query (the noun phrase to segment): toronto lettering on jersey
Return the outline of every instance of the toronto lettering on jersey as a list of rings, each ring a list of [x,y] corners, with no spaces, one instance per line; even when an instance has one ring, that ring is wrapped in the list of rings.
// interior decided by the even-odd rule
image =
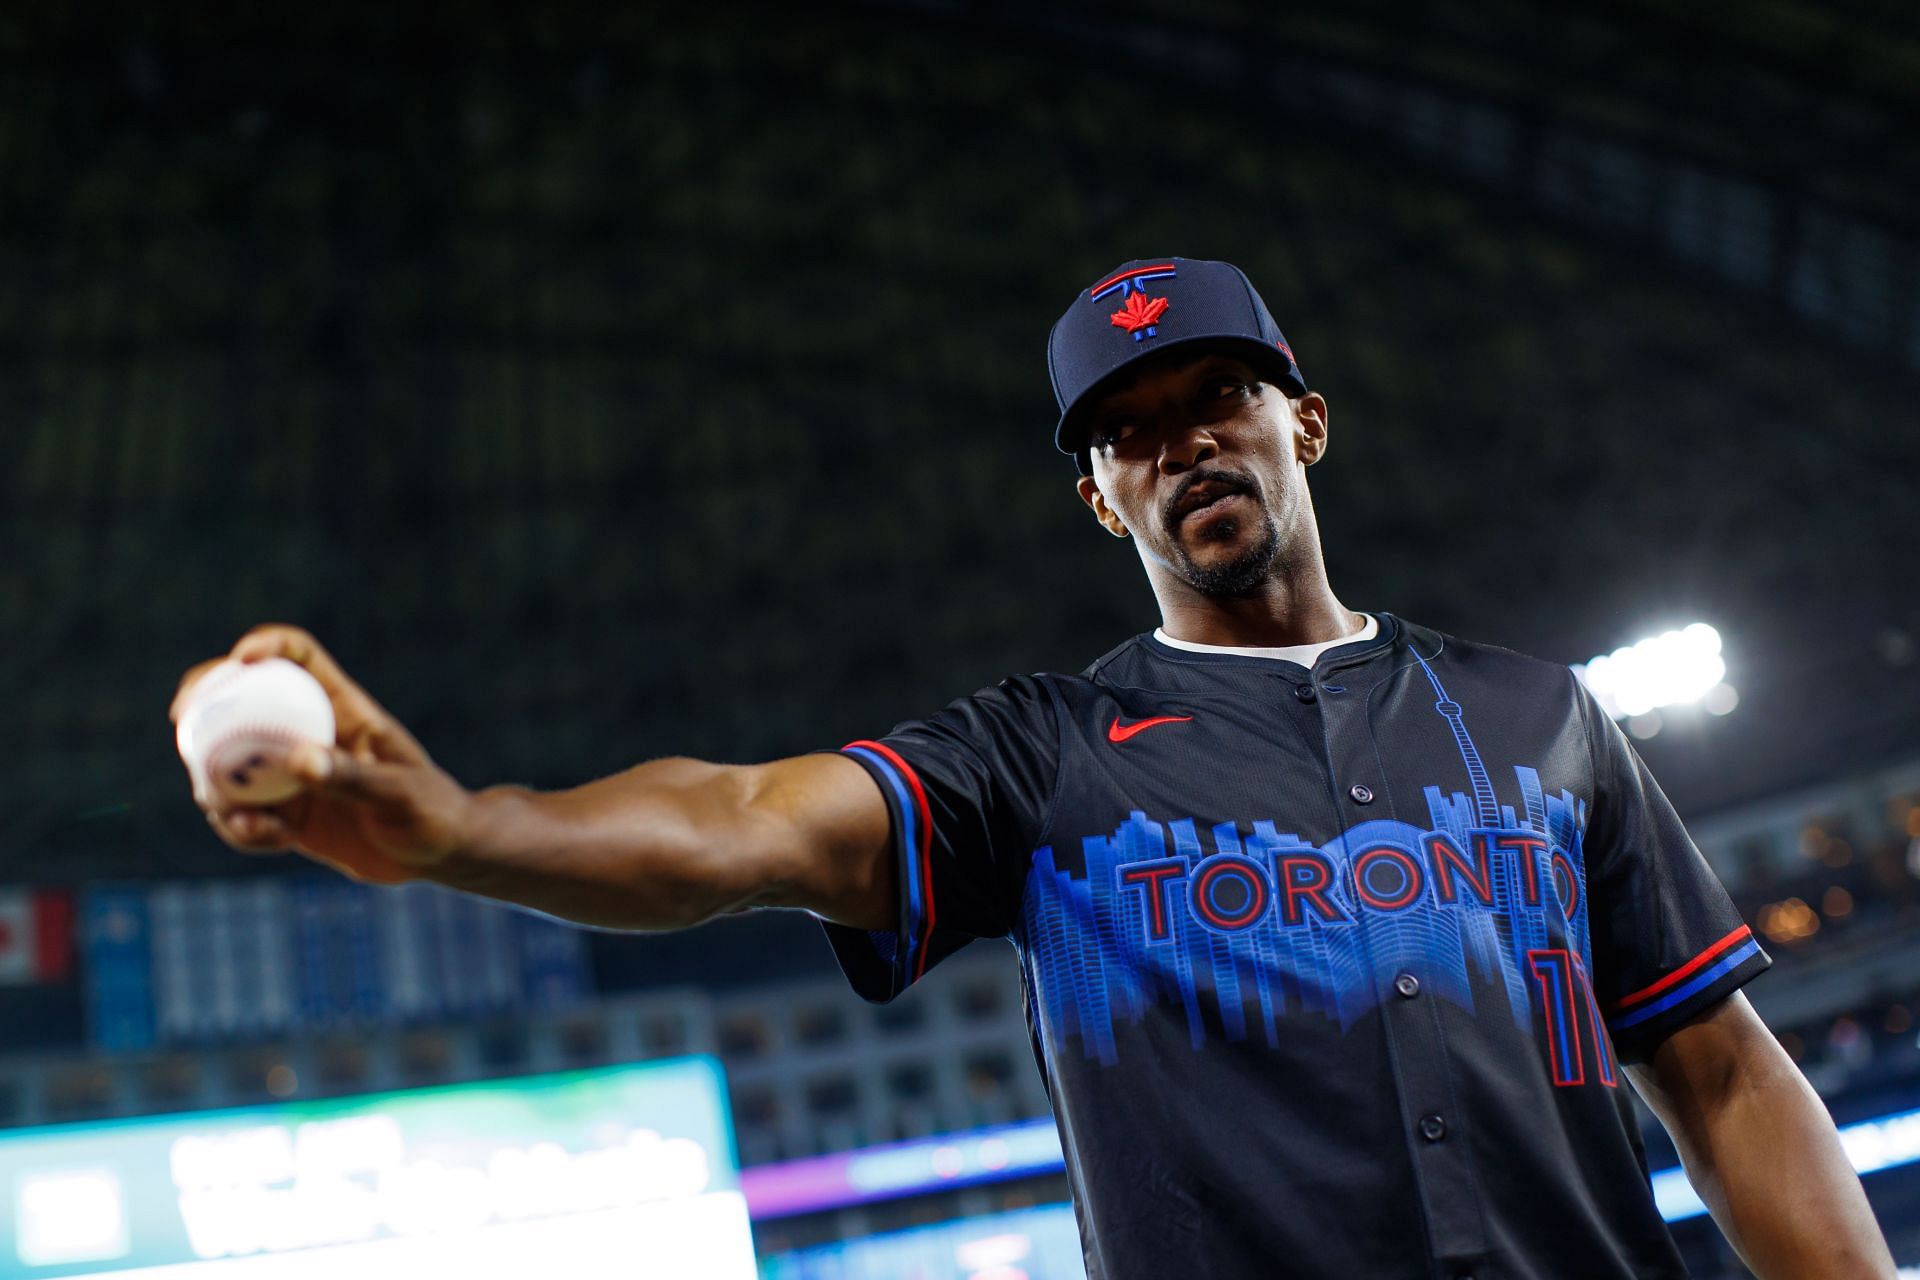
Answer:
[[[1433,905],[1493,907],[1495,858],[1511,858],[1513,877],[1520,882],[1525,910],[1550,909],[1542,884],[1548,855],[1544,835],[1525,829],[1469,829],[1470,856],[1447,831],[1421,831],[1417,842],[1422,855],[1382,839],[1350,852],[1343,865],[1319,849],[1303,845],[1260,848],[1254,857],[1242,852],[1237,829],[1215,828],[1216,844],[1230,849],[1194,860],[1184,853],[1116,867],[1119,884],[1142,891],[1147,942],[1167,942],[1172,938],[1171,911],[1184,904],[1204,927],[1223,933],[1236,933],[1255,926],[1276,910],[1282,927],[1303,926],[1309,913],[1330,924],[1355,924],[1355,907],[1368,912],[1396,913]],[[1550,854],[1554,887],[1552,904],[1571,921],[1578,905],[1579,883],[1567,854],[1555,850]],[[1336,878],[1346,894],[1333,893]]]
[[[1290,1023],[1317,1016],[1347,1029],[1393,994],[1402,975],[1416,976],[1421,992],[1487,1018],[1504,1015],[1543,1047],[1556,1086],[1617,1085],[1616,1066],[1592,990],[1585,865],[1586,803],[1566,790],[1548,796],[1534,768],[1513,766],[1520,805],[1501,804],[1462,718],[1434,676],[1438,711],[1453,726],[1472,794],[1425,787],[1427,825],[1384,819],[1361,822],[1320,845],[1282,830],[1272,819],[1220,823],[1204,829],[1192,818],[1159,821],[1136,809],[1111,833],[1082,837],[1077,860],[1060,859],[1051,845],[1034,852],[1024,902],[1026,956],[1047,1030],[1077,1037],[1087,1058],[1107,1065],[1120,1061],[1120,1027],[1141,1023],[1157,1005],[1182,1007],[1194,1049],[1220,1033],[1237,1042],[1259,1037],[1278,1048]],[[1476,1009],[1491,994],[1504,1008]]]

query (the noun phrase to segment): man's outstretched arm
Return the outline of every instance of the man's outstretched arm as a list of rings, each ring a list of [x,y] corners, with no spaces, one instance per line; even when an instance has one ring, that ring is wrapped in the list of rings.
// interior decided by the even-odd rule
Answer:
[[[329,749],[301,749],[293,764],[308,786],[295,800],[262,808],[235,807],[215,798],[205,804],[210,822],[224,841],[246,852],[298,851],[358,879],[386,884],[425,879],[587,924],[619,929],[673,929],[753,906],[798,907],[845,924],[879,930],[894,927],[895,880],[885,803],[861,766],[835,755],[810,755],[753,766],[723,766],[687,759],[657,760],[572,790],[542,793],[512,786],[470,792],[436,766],[408,731],[342,670],[310,634],[291,626],[265,626],[248,633],[228,656],[244,661],[283,656],[307,668],[326,689],[335,711],[338,744]],[[192,685],[211,663],[188,672],[173,705],[176,719]]]
[[[1688,1176],[1733,1248],[1760,1280],[1893,1280],[1895,1266],[1860,1183],[1841,1146],[1833,1123],[1817,1095],[1740,992],[1679,1028],[1657,1047],[1650,1063],[1627,1067],[1633,1083],[1673,1137]]]

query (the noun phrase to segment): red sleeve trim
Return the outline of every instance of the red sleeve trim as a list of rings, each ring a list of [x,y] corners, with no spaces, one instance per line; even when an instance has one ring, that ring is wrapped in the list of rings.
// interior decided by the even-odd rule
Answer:
[[[929,806],[924,789],[916,771],[896,752],[884,744],[873,740],[857,740],[846,745],[850,747],[859,747],[879,753],[899,769],[913,792],[919,824],[919,848],[916,852],[919,864],[919,880],[924,892],[925,919],[915,964],[914,980],[924,976],[935,924],[935,908],[931,860],[932,826]]]
[[[1683,966],[1655,982],[1616,1001],[1611,1007],[1610,1012],[1618,1012],[1655,997],[1711,964],[1728,951],[1751,937],[1750,928],[1743,924],[1698,954]]]

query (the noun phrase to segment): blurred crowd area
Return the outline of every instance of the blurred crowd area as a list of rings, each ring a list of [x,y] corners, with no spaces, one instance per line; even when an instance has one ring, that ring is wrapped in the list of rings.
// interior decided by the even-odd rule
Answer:
[[[1766,1012],[1768,989],[1794,984],[1819,995],[1791,1001],[1769,1020],[1782,1044],[1823,1095],[1836,1103],[1858,1097],[1867,1108],[1890,1090],[1920,1095],[1920,969],[1908,967],[1908,950],[1920,920],[1920,780],[1918,763],[1742,813],[1728,814],[1696,824],[1695,833],[1726,884],[1739,910],[1775,959],[1775,969],[1754,983],[1753,998]]]
[[[1791,835],[1796,856],[1785,860],[1774,853],[1785,832],[1748,838],[1713,858],[1744,919],[1763,937],[1777,959],[1790,963],[1801,957],[1821,954],[1825,947],[1849,947],[1920,921],[1920,791],[1887,797],[1882,822],[1823,816],[1808,821]]]
[[[1920,1044],[1916,1044],[1916,1008],[1920,1008],[1920,982],[1914,982],[1899,1000],[1879,1000],[1803,1027],[1778,1030],[1779,1039],[1819,1093],[1855,1112],[1878,1105],[1877,1098],[1890,1088],[1920,1097],[1914,1078],[1920,1074]]]

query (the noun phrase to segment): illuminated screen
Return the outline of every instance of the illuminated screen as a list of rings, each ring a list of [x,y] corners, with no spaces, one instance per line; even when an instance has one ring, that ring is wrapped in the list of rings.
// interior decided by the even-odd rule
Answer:
[[[1059,1204],[966,1219],[773,1255],[761,1263],[762,1280],[1086,1280],[1079,1237],[1071,1206]]]
[[[112,1276],[119,1280],[419,1280],[423,1277],[691,1280],[751,1280],[755,1273],[747,1206],[741,1193],[722,1073],[711,1058],[691,1059],[270,1106],[33,1128],[0,1134],[0,1184],[8,1198],[0,1223],[0,1277]]]

